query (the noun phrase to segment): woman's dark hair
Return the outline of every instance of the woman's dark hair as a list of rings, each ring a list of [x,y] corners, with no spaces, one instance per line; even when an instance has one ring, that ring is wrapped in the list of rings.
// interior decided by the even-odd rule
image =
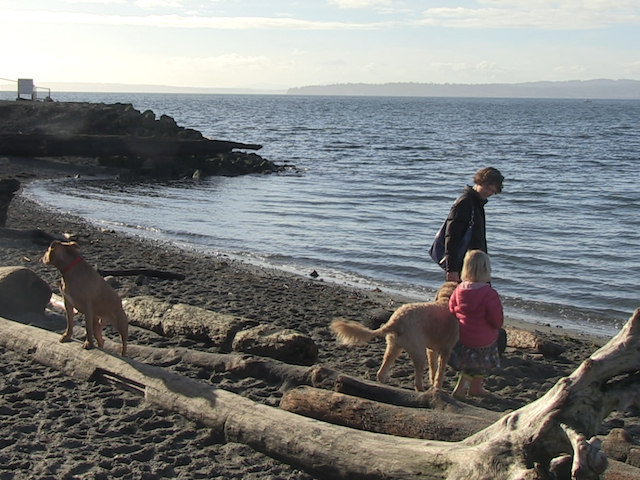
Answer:
[[[502,185],[504,180],[504,176],[495,168],[491,167],[487,167],[480,170],[475,174],[474,179],[474,183],[478,185],[492,185],[496,187],[498,194],[502,191]]]

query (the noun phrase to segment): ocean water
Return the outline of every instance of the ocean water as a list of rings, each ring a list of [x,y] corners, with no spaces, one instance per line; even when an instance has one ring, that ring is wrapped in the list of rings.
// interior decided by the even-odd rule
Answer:
[[[417,300],[430,300],[445,276],[428,257],[428,247],[452,204],[480,167],[495,166],[506,176],[503,194],[491,197],[486,207],[488,244],[493,264],[493,284],[502,296],[507,314],[516,318],[612,336],[640,304],[640,236],[637,217],[640,205],[640,101],[614,100],[476,99],[419,98],[53,93],[54,101],[130,102],[139,110],[172,116],[180,126],[193,128],[212,138],[264,145],[257,153],[273,162],[292,166],[284,174],[216,177],[197,183],[189,180],[166,183],[122,183],[107,179],[84,178],[31,184],[26,193],[36,200],[86,218],[99,225],[133,234],[166,241],[207,254],[225,255],[306,275],[315,270],[322,280],[403,293]]]

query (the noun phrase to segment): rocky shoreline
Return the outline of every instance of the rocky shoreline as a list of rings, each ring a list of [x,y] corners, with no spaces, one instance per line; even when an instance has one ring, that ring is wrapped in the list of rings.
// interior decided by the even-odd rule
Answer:
[[[0,405],[0,478],[214,478],[310,480],[316,477],[237,443],[226,443],[212,436],[210,430],[179,415],[149,406],[138,395],[99,384],[81,383],[12,350],[1,348]],[[327,326],[334,317],[365,321],[401,305],[404,299],[379,291],[348,288],[309,277],[296,276],[235,262],[223,256],[203,256],[157,242],[148,241],[97,228],[76,217],[40,206],[19,194],[9,206],[7,227],[18,229],[40,229],[53,234],[71,233],[77,240],[90,263],[107,270],[145,268],[183,273],[184,280],[126,277],[118,278],[117,290],[123,298],[146,296],[174,304],[179,303],[251,320],[259,324],[295,330],[311,338],[318,347],[318,364],[361,378],[373,381],[385,348],[382,340],[358,348],[338,346]],[[606,340],[549,329],[536,334],[561,347],[562,353],[549,357],[534,349],[507,347],[501,369],[487,378],[486,386],[492,393],[491,397],[469,400],[468,404],[497,412],[516,409],[544,395],[560,378],[568,375]],[[180,362],[163,368],[270,406],[278,406],[287,385],[257,378],[242,378],[230,372],[216,372]],[[16,178],[22,182],[105,171],[104,167],[87,160],[36,159],[7,157],[0,159],[0,178]],[[44,279],[56,293],[57,271],[39,262],[47,246],[3,237],[0,241],[0,266],[27,266]],[[224,353],[219,346],[183,336],[166,337],[142,328],[132,326],[130,344],[162,348],[183,347],[205,352]],[[639,411],[615,412],[601,427],[601,436],[621,428],[631,438],[627,452],[640,441]],[[409,390],[413,389],[413,365],[403,354],[390,374],[389,385]],[[25,318],[21,320],[58,333],[64,329],[64,318],[53,309],[44,316]],[[456,371],[447,369],[443,388],[448,392],[453,389]],[[117,343],[117,334],[110,328],[105,333]],[[541,330],[529,324],[529,330]]]
[[[284,168],[250,151],[262,149],[261,145],[206,138],[199,131],[178,126],[173,118],[163,114],[159,118],[150,110],[141,113],[130,104],[109,104],[82,102],[55,102],[51,100],[42,102],[20,101],[0,101],[0,155],[23,157],[53,157],[60,158],[79,157],[93,159],[96,165],[121,169],[120,175],[135,178],[173,179],[188,177],[201,178],[214,175],[233,176],[255,173],[274,173]]]

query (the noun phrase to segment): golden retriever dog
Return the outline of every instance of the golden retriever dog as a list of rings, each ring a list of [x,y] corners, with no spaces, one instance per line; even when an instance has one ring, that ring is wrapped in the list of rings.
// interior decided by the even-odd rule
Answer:
[[[441,389],[445,370],[451,353],[459,338],[459,323],[456,317],[449,312],[448,303],[451,295],[457,286],[457,282],[445,282],[438,292],[433,302],[413,303],[403,305],[396,310],[385,324],[376,330],[372,330],[359,323],[340,319],[333,320],[330,327],[341,343],[348,345],[360,345],[365,344],[375,337],[385,336],[387,345],[382,364],[377,373],[377,380],[384,383],[393,364],[403,350],[406,350],[414,365],[415,371],[415,390],[424,391],[423,377],[428,351],[430,383],[437,389]]]
[[[51,243],[42,259],[43,264],[54,265],[62,274],[60,285],[65,307],[67,322],[67,328],[59,341],[63,342],[70,341],[72,336],[75,316],[74,308],[85,315],[86,332],[85,349],[90,349],[94,347],[94,338],[101,349],[104,345],[104,339],[102,335],[103,327],[108,324],[114,325],[120,336],[122,344],[121,355],[126,355],[126,351],[128,335],[128,319],[123,309],[121,300],[117,293],[92,266],[83,259],[78,245],[74,242],[63,242],[55,240]]]

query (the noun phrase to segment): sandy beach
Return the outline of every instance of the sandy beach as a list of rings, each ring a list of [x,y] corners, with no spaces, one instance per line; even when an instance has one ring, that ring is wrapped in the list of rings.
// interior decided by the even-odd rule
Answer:
[[[310,479],[315,477],[239,444],[221,443],[208,429],[177,414],[151,407],[140,396],[104,385],[81,383],[16,352],[0,347],[0,479],[139,478]],[[353,376],[374,381],[386,345],[381,338],[359,348],[338,346],[327,326],[335,316],[360,321],[399,307],[405,299],[380,291],[354,289],[305,276],[297,276],[236,262],[224,256],[206,256],[96,228],[76,217],[55,213],[18,195],[10,205],[7,227],[18,229],[40,229],[52,234],[72,234],[79,243],[86,259],[94,265],[107,270],[145,268],[185,274],[185,280],[127,277],[118,278],[118,293],[124,298],[146,295],[168,302],[185,304],[291,329],[310,336],[319,348],[318,363]],[[499,412],[520,407],[543,395],[561,378],[569,374],[607,339],[507,320],[506,325],[535,330],[565,350],[560,356],[551,359],[531,350],[507,347],[502,359],[502,368],[487,378],[485,387],[493,393],[489,397],[467,401],[471,404]],[[210,372],[178,363],[165,368],[268,405],[277,406],[284,386],[259,379],[237,378],[231,373]],[[100,170],[88,160],[71,164],[46,160],[3,158],[0,163],[0,177],[14,177],[24,183],[40,178],[96,174]],[[47,247],[22,240],[0,239],[0,264],[30,267],[57,291],[58,271],[39,262]],[[219,353],[219,347],[180,337],[166,338],[143,328],[130,327],[130,344],[164,347],[178,346]],[[640,439],[638,411],[613,414],[603,425],[600,434],[605,436],[612,427],[625,428],[637,443]],[[392,369],[389,385],[413,389],[413,365],[404,354]],[[62,314],[51,311],[39,323],[47,329],[61,333],[65,327]],[[448,368],[443,389],[450,392],[454,386],[456,371]],[[114,329],[104,331],[109,338],[119,341]]]

